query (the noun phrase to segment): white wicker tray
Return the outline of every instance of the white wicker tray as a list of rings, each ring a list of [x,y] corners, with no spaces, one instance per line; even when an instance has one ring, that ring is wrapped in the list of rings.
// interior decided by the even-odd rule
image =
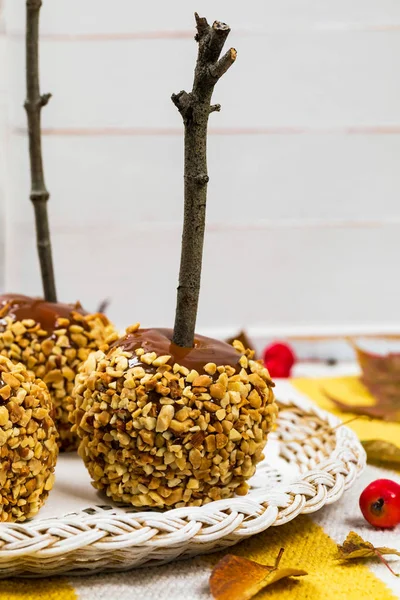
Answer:
[[[276,432],[267,447],[266,460],[258,466],[256,474],[251,481],[251,490],[247,496],[213,502],[202,507],[191,507],[175,509],[164,512],[150,511],[136,511],[131,508],[112,506],[91,487],[89,477],[79,457],[71,455],[62,455],[57,466],[57,481],[47,504],[36,518],[25,524],[0,524],[0,577],[20,576],[31,577],[71,572],[77,573],[124,570],[144,565],[160,564],[174,559],[209,552],[232,545],[269,527],[284,524],[302,513],[310,513],[338,500],[365,466],[365,454],[355,434],[345,426],[331,430],[340,423],[338,418],[318,408],[298,393],[288,384],[282,382],[278,387],[278,397],[282,406]]]

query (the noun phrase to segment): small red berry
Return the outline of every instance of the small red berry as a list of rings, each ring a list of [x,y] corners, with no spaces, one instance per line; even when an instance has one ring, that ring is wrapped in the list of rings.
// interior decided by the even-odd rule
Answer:
[[[264,364],[272,377],[289,377],[296,359],[293,351],[288,344],[277,342],[279,343],[274,343],[265,348],[263,355]]]
[[[269,373],[272,378],[288,378],[290,375],[290,369],[280,362],[275,360],[265,361],[265,365]]]
[[[361,511],[364,517],[373,527],[390,528],[394,527],[400,523],[400,485],[393,481],[388,479],[378,479],[369,484],[360,495],[359,503]]]

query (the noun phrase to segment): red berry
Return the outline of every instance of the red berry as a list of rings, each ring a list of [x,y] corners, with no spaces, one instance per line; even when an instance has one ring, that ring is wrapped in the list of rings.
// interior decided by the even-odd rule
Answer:
[[[271,377],[289,377],[292,367],[295,362],[295,356],[290,346],[284,343],[274,343],[265,348],[263,355],[264,363],[270,373]]]
[[[383,528],[390,528],[394,527],[400,523],[400,485],[393,481],[388,479],[378,479],[369,484],[364,490],[360,496],[359,503],[361,511],[365,519],[373,526]]]
[[[286,365],[282,363],[277,360],[271,359],[273,360],[266,360],[264,363],[265,367],[268,369],[269,373],[272,378],[289,378],[291,369],[286,366]]]

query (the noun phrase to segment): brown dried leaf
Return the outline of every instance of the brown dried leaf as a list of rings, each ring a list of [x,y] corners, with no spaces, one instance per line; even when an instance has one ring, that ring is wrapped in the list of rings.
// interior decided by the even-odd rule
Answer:
[[[225,340],[228,344],[232,345],[233,341],[238,340],[242,343],[245,349],[253,349],[254,347],[253,343],[250,340],[245,331],[242,330],[236,335],[235,336]],[[255,355],[254,359],[256,360],[258,357]]]
[[[394,444],[383,440],[375,439],[377,440],[367,440],[361,442],[367,454],[367,462],[395,465],[400,465],[400,448]]]
[[[266,566],[244,558],[232,555],[227,555],[222,558],[214,568],[210,577],[210,589],[213,596],[216,600],[249,600],[262,589],[282,579],[293,576],[298,576],[307,575],[306,571],[297,569],[287,568],[279,568],[280,560],[284,550],[282,547],[273,566]]]
[[[354,406],[327,395],[330,400],[343,412],[348,412],[365,415],[375,418],[389,421],[400,422],[400,354],[396,354],[378,355],[364,351],[355,346],[358,361],[362,370],[361,380],[375,400],[375,405],[370,405]]]
[[[386,547],[374,547],[372,543],[363,540],[358,534],[353,531],[351,531],[346,538],[342,545],[338,545],[339,557],[343,559],[373,558],[377,558],[386,565],[393,574],[397,576],[397,574],[393,571],[391,567],[383,557],[383,555],[395,555],[400,556],[400,551]]]
[[[112,301],[108,298],[104,298],[99,304],[96,312],[104,314],[108,308],[111,302]]]

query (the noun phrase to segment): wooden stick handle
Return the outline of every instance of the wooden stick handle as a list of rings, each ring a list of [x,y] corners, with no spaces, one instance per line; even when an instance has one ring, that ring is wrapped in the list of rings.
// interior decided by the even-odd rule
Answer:
[[[47,301],[57,302],[47,208],[47,202],[49,198],[49,193],[46,188],[44,179],[41,140],[41,110],[48,102],[51,96],[50,94],[40,95],[39,76],[39,16],[42,0],[26,0],[26,84],[27,94],[24,106],[27,114],[31,180],[31,187],[30,198],[34,206],[36,230],[37,248],[39,257],[44,296]]]
[[[220,111],[220,105],[210,105],[214,87],[219,78],[226,72],[236,59],[236,50],[232,48],[221,58],[220,57],[225,41],[230,31],[229,25],[216,21],[211,27],[205,18],[199,16],[195,13],[197,29],[198,54],[192,91],[188,93],[184,91],[172,95],[172,100],[177,107],[183,119],[185,131],[184,186],[184,219],[182,239],[181,258],[173,339],[174,344],[183,347],[193,347],[200,286],[205,225],[208,176],[207,167],[207,132],[209,113]]]

